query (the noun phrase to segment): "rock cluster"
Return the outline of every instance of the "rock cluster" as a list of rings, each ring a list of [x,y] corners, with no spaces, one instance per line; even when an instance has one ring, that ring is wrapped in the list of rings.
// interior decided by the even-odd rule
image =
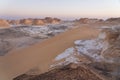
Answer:
[[[14,20],[9,21],[11,25],[29,25],[27,26],[34,25],[39,25],[52,24],[56,24],[61,22],[61,20],[57,18],[45,17],[47,18],[41,19],[34,19],[30,18],[26,19]]]
[[[56,61],[57,62],[50,66],[53,67],[48,72],[41,74],[36,75],[24,74],[17,77],[12,80],[120,80],[120,28],[119,26],[117,27],[102,28],[102,30],[98,38],[97,39],[89,40],[81,40],[75,41],[75,45],[77,46],[70,48],[66,49],[63,53],[59,55],[55,58]]]
[[[120,22],[120,18],[110,18],[105,21],[109,22]]]
[[[82,18],[77,21],[84,24],[95,23],[99,23],[104,21],[101,19],[92,19],[86,18]]]
[[[105,28],[103,29],[101,34],[104,34],[104,38],[103,39],[104,44],[103,48],[101,52],[101,56],[103,57],[101,61],[102,62],[96,62],[91,64],[95,67],[93,68],[95,68],[101,72],[103,74],[109,78],[109,80],[120,80],[120,27],[118,26],[116,27],[114,26],[110,28]]]
[[[0,26],[4,27],[5,25],[5,27],[9,26],[9,22],[7,20],[1,19],[0,20]]]
[[[13,25],[20,26],[18,25],[22,26],[21,25],[27,26],[38,25],[53,24],[57,24],[61,22],[61,20],[57,18],[45,17],[47,18],[41,19],[36,19],[30,18],[24,19],[12,20],[8,20],[0,19],[0,27],[7,27]]]
[[[85,40],[79,40],[75,41],[75,48],[69,48],[65,50],[66,51],[56,57],[55,60],[57,61],[51,66],[57,68],[64,65],[65,66],[69,64],[70,63],[76,63],[81,65],[83,64],[87,64],[92,67],[97,71],[101,73],[100,74],[105,76],[107,79],[108,80],[120,80],[120,28],[118,25],[117,27],[113,26],[114,27],[102,28],[102,30],[98,38],[97,39]]]

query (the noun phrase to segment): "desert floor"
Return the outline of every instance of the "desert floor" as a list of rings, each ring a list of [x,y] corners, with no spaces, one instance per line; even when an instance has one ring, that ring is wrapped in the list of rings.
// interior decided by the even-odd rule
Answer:
[[[73,41],[80,39],[90,39],[96,37],[98,35],[99,31],[97,28],[92,28],[92,26],[90,27],[85,26],[83,27],[76,28],[60,34],[52,38],[45,40],[41,43],[36,44],[32,46],[26,48],[22,50],[13,51],[8,54],[4,56],[1,56],[0,59],[0,80],[13,80],[11,79],[19,75],[24,73],[32,68],[39,66],[41,73],[47,71],[49,68],[50,64],[52,64],[52,62],[55,57],[66,49],[74,45]]]

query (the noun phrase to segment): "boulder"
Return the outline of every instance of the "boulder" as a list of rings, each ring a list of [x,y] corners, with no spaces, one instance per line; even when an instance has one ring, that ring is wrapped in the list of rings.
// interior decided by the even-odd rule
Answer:
[[[33,25],[45,25],[45,23],[43,19],[36,19],[33,21]]]
[[[52,23],[52,19],[53,20],[51,17],[47,17],[44,19],[46,23]]]
[[[7,26],[5,27],[9,26],[10,26],[10,25],[7,20],[0,19],[0,26],[2,27],[4,27]]]
[[[20,24],[20,20],[9,20],[9,24],[14,25],[19,25]]]
[[[109,78],[110,76],[112,80],[120,80],[120,27],[118,26],[119,27],[114,27],[113,25],[113,27],[105,29],[102,30],[102,33],[103,31],[106,35],[104,39],[104,43],[105,43],[109,44],[107,46],[107,48],[103,49],[102,53],[101,54],[103,57],[103,61],[98,64],[97,67],[100,67],[98,68],[104,71],[107,70],[107,72],[106,73],[110,75]]]
[[[57,24],[61,22],[61,20],[57,18],[54,18],[52,22],[53,24]]]
[[[102,56],[107,60],[109,60],[113,62],[113,63],[117,63],[120,64],[120,27],[112,27],[114,28],[109,28],[105,30],[102,31],[106,33],[105,42],[107,42],[109,44],[107,49],[102,52]]]
[[[57,24],[61,21],[60,19],[56,18],[47,17],[44,19],[46,23]]]
[[[21,21],[20,19],[20,24],[25,25],[32,25],[33,23],[33,19],[22,19]]]

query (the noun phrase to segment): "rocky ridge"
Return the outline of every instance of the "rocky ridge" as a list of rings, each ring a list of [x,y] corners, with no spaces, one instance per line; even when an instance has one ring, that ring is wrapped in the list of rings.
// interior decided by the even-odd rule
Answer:
[[[65,21],[62,20],[57,18],[47,17],[43,18],[45,19],[35,18],[28,18],[24,19],[10,20],[0,19],[0,27],[4,27],[17,26],[35,26],[36,25],[37,26],[49,24],[58,24]],[[93,24],[95,23],[102,24],[100,23],[104,24],[102,23],[110,24],[114,24],[112,23],[117,24],[119,24],[120,20],[120,18],[109,18],[106,20],[99,19],[93,18],[81,18],[77,20],[73,20],[74,23],[74,21],[81,24]]]

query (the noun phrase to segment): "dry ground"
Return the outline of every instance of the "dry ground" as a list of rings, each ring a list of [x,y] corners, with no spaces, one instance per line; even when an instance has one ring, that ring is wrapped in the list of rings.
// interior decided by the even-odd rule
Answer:
[[[92,26],[90,27],[84,27],[86,26],[70,30],[66,32],[60,34],[54,37],[37,44],[29,47],[22,50],[13,51],[10,53],[2,57],[0,57],[0,80],[10,80],[15,77],[19,75],[24,73],[34,67],[39,66],[39,67],[41,71],[42,72],[46,72],[48,69],[54,58],[59,54],[65,50],[65,49],[74,45],[73,43],[75,40],[82,39],[88,39],[93,38],[97,36],[99,32],[100,31],[95,28],[92,28]]]

